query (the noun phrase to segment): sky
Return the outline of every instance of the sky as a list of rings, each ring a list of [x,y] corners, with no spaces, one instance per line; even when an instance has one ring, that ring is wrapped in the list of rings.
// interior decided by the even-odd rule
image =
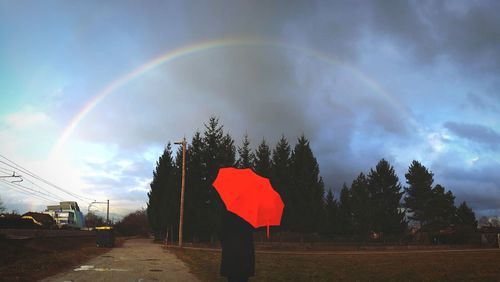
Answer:
[[[332,189],[336,197],[343,183],[350,183],[361,172],[368,173],[383,157],[393,165],[402,185],[406,185],[404,176],[412,160],[417,160],[434,173],[434,180],[456,195],[456,205],[466,200],[478,216],[500,216],[500,44],[500,1],[208,1],[0,1],[0,177],[0,198],[8,210],[39,211],[59,200],[77,200],[85,213],[92,201],[110,201],[110,213],[117,218],[137,209],[146,208],[147,194],[157,160],[167,143],[191,138],[196,130],[202,131],[210,116],[215,116],[238,143],[247,132],[254,147],[264,138],[273,147],[283,133],[294,146],[299,135],[305,134],[318,161],[326,189]],[[93,204],[90,209],[102,214],[105,205]],[[7,177],[15,170],[25,181],[12,183],[20,178]]]

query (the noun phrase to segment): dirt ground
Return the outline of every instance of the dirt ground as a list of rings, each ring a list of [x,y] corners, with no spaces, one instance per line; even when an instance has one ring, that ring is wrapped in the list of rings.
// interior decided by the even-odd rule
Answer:
[[[190,273],[188,267],[174,255],[164,250],[161,245],[153,244],[150,239],[132,239],[126,241],[122,247],[114,248],[110,251],[104,254],[92,259],[73,269],[42,280],[43,282],[50,281],[117,281],[121,282],[130,281],[198,281],[197,277]]]
[[[96,256],[106,253],[109,249],[99,248],[96,247],[96,241],[95,237],[62,237],[58,238],[50,237],[46,238],[40,237],[38,238],[14,239],[0,239],[0,281],[35,281],[73,267]],[[117,238],[117,244],[121,245],[125,241],[121,238]]]

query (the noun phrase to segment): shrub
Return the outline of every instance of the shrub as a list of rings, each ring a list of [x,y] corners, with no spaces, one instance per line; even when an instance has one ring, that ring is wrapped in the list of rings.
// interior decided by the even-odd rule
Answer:
[[[147,217],[146,210],[142,209],[131,213],[125,216],[122,220],[115,224],[115,231],[119,234],[126,236],[149,236],[150,230]]]

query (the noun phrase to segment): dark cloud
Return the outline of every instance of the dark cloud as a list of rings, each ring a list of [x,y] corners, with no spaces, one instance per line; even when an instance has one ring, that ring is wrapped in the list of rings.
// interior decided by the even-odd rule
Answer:
[[[498,148],[500,141],[500,134],[493,130],[492,128],[477,124],[473,124],[452,122],[445,122],[444,127],[448,129],[453,133],[462,138],[489,146],[491,148]]]
[[[426,62],[431,62],[438,51],[438,44],[432,33],[432,24],[425,21],[419,13],[420,7],[409,1],[373,1],[370,11],[371,13],[371,21],[368,27],[372,32],[372,36],[379,39],[388,39],[394,41],[399,45],[399,49],[403,52],[411,51],[420,57],[418,58]]]
[[[218,0],[209,2],[203,1],[184,2],[182,13],[186,20],[183,25],[188,28],[189,32],[194,38],[203,39],[208,39],[237,36],[274,36],[279,35],[284,24],[291,18],[301,13],[308,13],[312,4],[300,1],[279,2],[277,1],[242,1]]]
[[[458,64],[469,74],[493,75],[500,71],[500,53],[498,49],[500,45],[500,19],[497,15],[500,5],[499,1],[481,1],[477,2],[463,1],[451,1],[447,2],[439,1],[373,1],[372,6],[371,30],[376,37],[385,35],[396,42],[402,50],[408,49],[418,56],[418,61],[425,62],[433,62],[438,58],[446,58]]]
[[[498,198],[500,198],[500,175],[497,173],[498,169],[497,165],[487,163],[483,165],[480,160],[471,167],[465,164],[461,166],[454,164],[452,156],[445,156],[444,158],[432,164],[432,169],[435,175],[435,184],[439,183],[445,186],[447,190],[451,190],[456,197],[455,204],[457,205],[464,201],[468,203],[478,215],[491,215],[498,214],[500,210],[498,207]],[[493,210],[496,213],[492,214]]]
[[[499,112],[500,110],[499,105],[494,102],[486,98],[481,95],[473,93],[468,93],[463,104],[463,107],[470,108],[474,110],[476,110],[488,112]]]

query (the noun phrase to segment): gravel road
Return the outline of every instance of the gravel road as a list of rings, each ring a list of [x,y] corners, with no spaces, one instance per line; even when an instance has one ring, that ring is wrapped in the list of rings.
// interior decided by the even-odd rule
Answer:
[[[131,281],[143,282],[150,281],[198,281],[197,277],[190,273],[188,267],[174,255],[163,250],[161,245],[154,244],[148,239],[132,239],[126,241],[122,247],[112,249],[111,251],[90,260],[72,270],[49,277],[40,281],[55,281],[59,282],[66,281],[118,281],[122,282]]]

